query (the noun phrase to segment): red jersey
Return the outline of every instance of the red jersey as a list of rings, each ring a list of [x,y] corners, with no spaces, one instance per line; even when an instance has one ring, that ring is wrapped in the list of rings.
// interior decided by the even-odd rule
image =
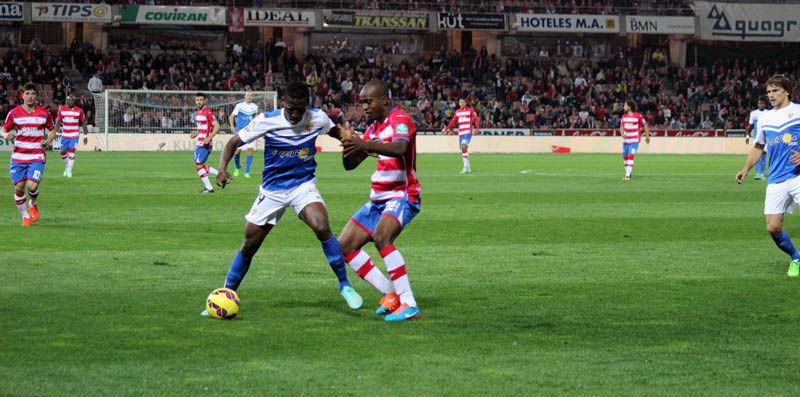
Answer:
[[[632,143],[640,143],[641,132],[642,132],[646,123],[641,114],[637,112],[625,113],[621,119],[621,126],[624,132],[624,138],[623,143],[627,144]]]
[[[366,131],[362,138],[366,141],[377,139],[384,143],[388,143],[398,140],[407,140],[410,145],[406,153],[401,157],[392,157],[379,155],[376,169],[371,178],[372,187],[370,197],[373,202],[383,202],[391,199],[407,197],[408,201],[416,203],[420,201],[420,185],[416,175],[416,126],[409,115],[398,109],[393,109],[383,122],[374,122]]]
[[[53,129],[53,123],[49,112],[44,108],[40,106],[35,106],[32,112],[28,112],[24,109],[23,105],[19,105],[9,112],[2,127],[7,131],[16,130],[16,136],[13,151],[11,158],[11,162],[16,163],[22,163],[45,162],[45,152],[42,146],[45,135],[45,131]]]
[[[213,127],[213,123],[217,120],[216,119],[213,113],[210,109],[204,107],[203,109],[197,111],[195,117],[197,128],[197,147],[204,147],[206,138],[210,135]]]
[[[62,137],[67,138],[78,138],[80,131],[80,124],[85,121],[84,111],[79,106],[74,106],[71,108],[63,105],[58,111],[56,119],[61,121],[62,124],[61,129]]]
[[[472,125],[475,124],[475,130],[480,129],[480,120],[472,108],[468,106],[466,106],[457,110],[456,111],[453,118],[446,128],[449,129],[453,127],[456,122],[458,122],[459,131],[459,135],[465,135],[473,133]]]

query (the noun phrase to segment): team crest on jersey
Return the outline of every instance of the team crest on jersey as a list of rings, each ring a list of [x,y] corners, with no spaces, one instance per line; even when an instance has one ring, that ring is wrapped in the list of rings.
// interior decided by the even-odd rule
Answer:
[[[253,119],[248,125],[246,128],[249,130],[251,130],[255,127],[256,123],[255,119]]]
[[[409,129],[407,125],[405,124],[397,124],[396,129],[397,134],[400,135],[408,135],[409,133]]]
[[[793,135],[788,133],[784,133],[782,137],[782,141],[786,144],[792,146],[796,146],[797,144],[797,137]]]
[[[309,121],[310,122],[307,122],[305,126],[308,132],[311,132],[313,128],[313,123]]]

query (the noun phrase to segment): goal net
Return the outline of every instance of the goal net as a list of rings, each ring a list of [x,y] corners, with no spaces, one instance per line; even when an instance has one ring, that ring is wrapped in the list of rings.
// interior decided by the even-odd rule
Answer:
[[[194,141],[188,136],[197,129],[194,117],[196,111],[195,98],[197,91],[145,90],[126,90],[110,89],[95,95],[95,122],[101,131],[95,144],[98,150],[138,151],[181,151],[194,149]],[[245,92],[241,91],[203,91],[206,98],[206,105],[215,115],[220,125],[219,139],[215,139],[214,149],[221,148],[234,131],[229,123],[229,117],[236,104],[243,101]],[[278,94],[273,91],[253,91],[253,102],[258,105],[259,112],[275,110]]]

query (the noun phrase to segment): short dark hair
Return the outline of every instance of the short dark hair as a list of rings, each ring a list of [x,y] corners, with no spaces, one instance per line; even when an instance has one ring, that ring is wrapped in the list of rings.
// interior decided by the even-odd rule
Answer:
[[[35,91],[38,95],[38,89],[35,83],[31,82],[27,82],[29,83],[24,84],[23,88],[23,92],[26,91]]]
[[[198,92],[194,95],[197,97],[201,97],[206,98],[206,95],[202,92]]]
[[[782,74],[775,74],[768,79],[765,85],[767,86],[771,85],[780,87],[784,89],[787,93],[791,95],[792,91],[791,90],[791,80],[786,76]]]
[[[637,104],[632,100],[626,100],[625,102],[631,110],[632,111],[637,111]]]
[[[310,99],[309,89],[305,83],[298,81],[294,81],[287,84],[285,95],[284,93],[285,98],[296,100],[301,100],[306,102]]]

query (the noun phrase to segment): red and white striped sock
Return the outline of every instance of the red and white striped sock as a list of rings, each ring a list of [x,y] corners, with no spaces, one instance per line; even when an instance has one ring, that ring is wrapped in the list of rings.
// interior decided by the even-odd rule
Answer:
[[[20,213],[23,218],[30,218],[30,216],[27,209],[27,201],[24,195],[24,193],[22,196],[18,196],[15,191],[14,197],[16,204]]]
[[[207,166],[203,165],[197,165],[196,168],[198,174],[204,186],[207,190],[213,190],[213,187],[210,182],[208,176],[207,170]]]
[[[397,293],[400,297],[401,304],[406,304],[413,307],[417,305],[412,292],[406,270],[405,262],[403,257],[396,249],[394,245],[390,245],[379,252],[386,265],[391,279]]]
[[[394,287],[391,281],[378,269],[374,266],[370,257],[364,250],[357,250],[345,256],[344,259],[353,270],[363,279],[383,294],[394,292]]]

